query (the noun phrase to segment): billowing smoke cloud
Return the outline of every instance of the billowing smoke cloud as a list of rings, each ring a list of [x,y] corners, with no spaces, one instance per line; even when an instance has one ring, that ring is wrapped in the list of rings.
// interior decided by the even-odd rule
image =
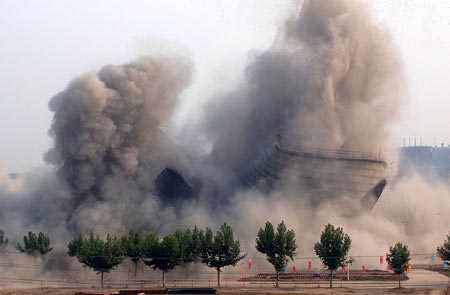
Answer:
[[[380,146],[384,147],[387,134],[387,124],[395,118],[402,88],[401,64],[398,55],[387,34],[374,25],[366,5],[358,1],[320,1],[305,1],[299,14],[288,20],[282,35],[269,50],[256,56],[246,69],[246,80],[243,87],[212,102],[208,108],[208,114],[205,119],[206,129],[213,143],[214,163],[238,172],[246,168],[280,137],[284,140],[296,145],[318,148],[379,152]]]
[[[180,168],[179,156],[173,145],[161,130],[170,118],[179,94],[190,82],[190,65],[187,61],[173,60],[166,58],[142,58],[137,61],[123,66],[105,66],[96,74],[92,73],[84,75],[72,81],[66,89],[51,99],[49,108],[55,113],[50,133],[54,140],[54,146],[47,155],[48,160],[57,167],[59,176],[67,183],[73,196],[69,208],[72,212],[70,224],[80,225],[82,220],[88,224],[81,225],[81,229],[92,230],[90,223],[111,227],[111,221],[104,216],[113,216],[124,223],[125,228],[137,226],[141,228],[145,223],[146,211],[138,212],[134,209],[144,206],[148,213],[155,211],[145,206],[154,206],[157,201],[152,194],[152,182],[163,168],[177,162]],[[135,221],[140,216],[142,222]]]
[[[0,176],[1,219],[7,233],[16,233],[18,238],[29,230],[45,230],[62,250],[76,231],[121,234],[129,229],[152,230],[164,234],[180,226],[216,226],[225,221],[233,224],[246,249],[254,257],[254,238],[258,228],[268,220],[278,224],[283,219],[296,230],[300,246],[299,255],[312,255],[312,247],[327,221],[343,227],[353,238],[353,253],[377,255],[398,239],[413,243],[416,251],[432,251],[445,235],[449,221],[443,212],[437,216],[437,207],[448,211],[449,190],[446,186],[430,186],[419,177],[400,182],[386,194],[372,212],[363,215],[353,196],[346,195],[311,206],[309,193],[287,181],[269,193],[264,193],[255,188],[239,189],[231,184],[237,175],[247,168],[279,139],[305,147],[377,152],[385,146],[389,123],[395,119],[402,92],[403,82],[399,57],[388,36],[374,25],[367,6],[354,0],[304,1],[299,13],[288,20],[271,48],[253,57],[246,70],[244,85],[211,101],[199,126],[184,129],[193,131],[183,136],[206,138],[213,148],[197,160],[182,154],[188,148],[178,146],[168,138],[163,130],[168,123],[180,94],[191,82],[191,64],[185,60],[162,58],[143,58],[123,66],[106,66],[97,73],[86,74],[72,81],[66,89],[51,99],[50,108],[54,115],[50,132],[54,142],[45,159],[54,166],[50,171],[36,171],[15,182]],[[153,181],[166,166],[175,169],[196,186],[196,200],[182,204],[177,211],[154,193]],[[422,195],[437,195],[424,205]],[[416,204],[413,212],[409,204]]]
[[[219,97],[209,103],[202,126],[212,145],[209,162],[227,185],[249,167],[279,140],[298,146],[336,150],[364,151],[389,156],[387,177],[392,176],[394,156],[385,151],[389,126],[395,119],[404,95],[404,84],[401,59],[388,34],[375,26],[366,4],[356,1],[318,1],[304,1],[299,13],[288,20],[280,36],[270,49],[257,55],[250,61],[243,86]],[[351,254],[382,255],[396,241],[401,240],[410,244],[413,253],[433,251],[447,231],[448,217],[437,215],[440,206],[449,207],[448,202],[443,202],[450,194],[446,185],[428,184],[419,177],[400,181],[396,186],[385,191],[381,202],[370,212],[363,211],[358,202],[358,196],[345,194],[329,201],[288,179],[312,167],[296,166],[283,174],[281,184],[268,194],[254,188],[234,193],[229,206],[224,208],[215,218],[220,221],[231,220],[241,237],[253,237],[267,219],[275,223],[284,220],[296,230],[301,246],[298,253],[304,256],[314,256],[312,248],[325,224],[329,222],[342,226],[354,238]],[[413,193],[419,189],[427,195],[440,191],[435,198],[419,209],[413,215],[408,208],[422,198]],[[346,168],[344,164],[337,166],[327,166],[315,171],[326,170],[336,178],[344,178]],[[247,239],[245,246],[253,256],[259,256],[254,249],[254,239]],[[434,230],[421,216],[432,216]],[[358,263],[376,266],[378,259]],[[311,205],[319,198],[320,204]]]
[[[165,232],[176,227],[177,222],[173,208],[162,206],[159,198],[154,195],[153,182],[162,169],[174,165],[181,170],[184,166],[180,155],[162,130],[169,120],[180,93],[191,81],[191,65],[189,61],[171,58],[142,58],[137,61],[123,66],[106,66],[97,73],[90,73],[73,80],[66,89],[51,99],[50,106],[55,115],[50,132],[55,144],[45,157],[53,165],[54,169],[39,169],[14,180],[5,177],[4,182],[0,177],[0,194],[2,198],[1,218],[6,232],[16,234],[18,239],[29,230],[49,232],[53,241],[63,247],[74,232],[123,233],[131,228],[148,229]]]
[[[50,133],[54,139],[54,147],[48,154],[48,158],[58,167],[61,174],[77,194],[89,196],[101,192],[103,183],[110,177],[117,177],[121,179],[132,178],[138,186],[145,189],[147,173],[162,167],[176,157],[175,151],[159,128],[169,120],[179,93],[190,81],[189,66],[166,59],[141,58],[138,62],[123,66],[106,66],[97,74],[87,74],[71,82],[67,89],[52,98],[50,108],[55,114]]]

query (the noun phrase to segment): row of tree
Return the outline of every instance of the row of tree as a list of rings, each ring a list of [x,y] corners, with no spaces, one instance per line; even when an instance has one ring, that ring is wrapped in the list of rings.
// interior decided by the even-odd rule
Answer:
[[[165,286],[165,274],[178,266],[186,266],[191,263],[202,263],[217,270],[217,284],[220,288],[220,274],[223,267],[235,265],[247,255],[241,251],[240,241],[234,238],[233,229],[225,222],[215,234],[208,226],[205,230],[196,227],[192,230],[188,229],[184,230],[179,229],[172,234],[159,238],[153,233],[142,234],[135,231],[130,231],[127,236],[119,237],[108,235],[105,240],[91,233],[87,238],[80,234],[70,241],[68,245],[68,255],[77,258],[84,267],[91,268],[97,273],[101,274],[102,288],[104,272],[108,272],[118,266],[128,256],[134,264],[134,273],[136,277],[138,261],[141,261],[153,269],[161,270],[163,283]],[[295,239],[295,233],[282,222],[275,228],[272,223],[267,222],[264,227],[258,230],[255,248],[266,256],[267,261],[273,265],[276,273],[276,286],[278,287],[279,275],[287,266],[289,260],[293,260],[298,246]],[[330,287],[332,287],[333,272],[353,260],[348,255],[351,245],[351,239],[341,228],[328,224],[322,232],[320,239],[314,246],[315,253],[330,272]],[[49,237],[41,232],[37,234],[30,232],[23,239],[23,247],[20,243],[15,247],[18,251],[35,256],[43,256],[52,250]],[[391,248],[387,260],[398,277],[400,287],[400,276],[407,270],[410,254],[407,246],[399,242]],[[438,255],[444,260],[450,260],[450,232],[444,243],[437,248]],[[4,233],[0,229],[0,251],[4,253],[9,242]]]
[[[124,252],[135,264],[135,275],[137,270],[137,263],[141,260],[148,266],[162,271],[163,286],[165,282],[165,274],[177,266],[195,262],[200,262],[217,270],[217,284],[220,288],[220,272],[223,267],[235,265],[247,255],[241,252],[239,240],[234,240],[232,227],[224,223],[220,230],[214,235],[211,229],[199,230],[196,226],[192,232],[188,229],[184,231],[180,230],[159,240],[152,232],[142,236],[136,232],[132,231],[120,241],[116,238],[107,237],[107,241],[114,241],[118,246],[112,248],[119,249],[121,244]],[[283,221],[275,229],[273,224],[267,222],[264,228],[259,229],[256,240],[256,249],[266,255],[267,261],[274,266],[276,273],[276,286],[278,287],[280,272],[287,267],[289,259],[293,261],[297,247],[294,231],[287,228]],[[347,263],[353,261],[347,256],[351,246],[351,239],[341,228],[328,224],[323,231],[319,241],[314,246],[315,253],[330,272],[330,287],[332,287],[333,272]],[[100,239],[92,235],[86,240],[80,235],[69,243],[69,255],[77,257],[84,266],[92,268],[97,272],[101,273],[103,281],[103,273],[108,271],[120,263],[122,259],[114,260],[111,253],[101,252],[94,253],[83,249],[91,249],[90,245]],[[407,270],[410,254],[407,246],[398,242],[394,247],[390,247],[390,254],[387,259],[393,270],[398,275],[400,287],[400,276]],[[450,255],[450,233],[444,245],[437,248],[440,255],[445,255],[445,246]]]
[[[102,288],[104,274],[119,265],[126,256],[131,258],[135,266],[135,276],[137,271],[137,262],[142,261],[151,268],[161,270],[163,286],[165,283],[165,274],[178,266],[194,262],[201,262],[206,265],[217,270],[218,285],[220,286],[220,273],[222,268],[228,266],[234,266],[247,255],[242,253],[239,240],[234,239],[232,227],[224,223],[215,234],[209,227],[202,231],[196,227],[192,230],[179,230],[160,239],[154,233],[147,233],[143,235],[131,230],[128,235],[121,238],[108,235],[105,242],[97,235],[91,234],[86,238],[80,234],[68,243],[68,254],[77,258],[84,267],[92,268],[96,272],[101,274]]]
[[[287,230],[283,221],[279,224],[276,231],[271,223],[267,222],[264,228],[260,228],[256,241],[256,249],[267,256],[267,261],[271,263],[274,267],[276,272],[276,287],[278,287],[279,273],[287,266],[288,258],[292,260],[297,247],[293,230]],[[330,272],[330,287],[332,287],[333,279],[333,273],[339,268],[345,266],[345,264],[354,262],[352,258],[348,256],[351,245],[351,238],[345,233],[341,227],[335,227],[331,224],[327,224],[321,234],[320,241],[314,244],[314,250],[317,256],[321,259],[322,263]],[[407,270],[410,257],[409,247],[399,242],[394,246],[390,248],[390,253],[387,259],[393,270],[398,276],[399,288],[401,275]],[[438,253],[443,257],[450,258],[450,233],[445,243],[437,249]]]
[[[20,243],[15,246],[15,249],[23,253],[34,256],[41,256],[46,254],[52,250],[53,248],[50,247],[50,241],[49,237],[42,232],[36,233],[30,232],[22,238],[24,242],[22,246]],[[9,241],[6,237],[4,231],[0,229],[0,254],[6,254]]]

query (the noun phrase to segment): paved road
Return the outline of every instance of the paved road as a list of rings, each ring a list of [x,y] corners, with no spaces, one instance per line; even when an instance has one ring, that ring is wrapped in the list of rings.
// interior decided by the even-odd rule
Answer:
[[[438,289],[443,291],[448,286],[450,286],[450,278],[435,272],[418,269],[413,269],[409,275],[410,280],[402,281],[402,286],[411,289]],[[92,286],[92,282],[84,284],[80,283],[70,283],[62,281],[44,281],[34,280],[30,281],[16,280],[18,281],[9,280],[3,281],[0,277],[0,289],[4,288],[7,286],[12,288],[20,286],[37,288],[40,286],[51,288],[70,287],[71,288],[88,287]],[[396,281],[349,281],[351,282],[334,280],[333,285],[336,287],[344,287],[361,291],[365,289],[379,289],[377,290],[397,288],[398,284]],[[222,286],[230,288],[267,290],[272,288],[272,283],[256,283],[240,282],[236,280],[231,280],[227,281],[222,281]],[[171,287],[191,286],[193,284],[198,287],[202,287],[215,286],[215,280],[208,280],[200,282],[198,281],[193,282],[189,281],[185,282],[181,281],[173,282],[168,281],[167,284]],[[308,281],[289,284],[284,283],[280,285],[286,289],[309,289],[307,288],[317,289],[318,283],[313,281]],[[156,287],[155,282],[150,286],[143,283],[136,283],[133,285],[129,283],[127,287],[139,287],[142,285],[147,285],[144,287]],[[118,288],[125,288],[125,282],[116,282],[116,284],[111,284],[111,287]],[[319,284],[321,288],[330,286],[328,281],[321,280]]]
[[[450,286],[450,278],[447,277],[436,272],[428,271],[429,270],[414,269],[408,274],[409,280],[401,282],[402,287],[421,289],[444,289],[448,286]],[[361,289],[395,288],[399,285],[397,281],[334,281],[333,284],[336,287],[346,287],[352,289]],[[282,284],[282,286],[287,287],[301,288],[308,287],[314,287],[318,286],[318,283],[312,281],[307,283],[293,284]],[[320,281],[320,287],[328,287],[330,282],[324,281]],[[247,285],[247,287],[252,287],[252,285]]]
[[[450,278],[436,272],[425,270],[417,269],[413,270],[408,274],[409,280],[401,282],[402,287],[411,288],[419,288],[417,289],[426,288],[445,288],[450,285]],[[393,288],[397,286],[399,282],[393,281],[388,282],[372,281],[353,281],[347,282],[343,281],[342,286],[350,288]],[[340,282],[335,282],[336,287],[341,285]]]

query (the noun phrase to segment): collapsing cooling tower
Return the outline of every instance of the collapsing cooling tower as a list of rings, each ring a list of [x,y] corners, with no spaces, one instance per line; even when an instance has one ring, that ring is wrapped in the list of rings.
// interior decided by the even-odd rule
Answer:
[[[166,204],[170,204],[174,205],[181,200],[192,200],[194,192],[192,187],[188,184],[180,174],[172,169],[166,167],[158,176],[155,180],[154,183],[156,189],[156,193]]]
[[[262,190],[269,191],[277,187],[277,185],[284,182],[295,183],[299,190],[309,195],[313,204],[318,204],[325,199],[333,198],[344,195],[360,200],[363,207],[370,209],[374,206],[386,185],[385,173],[386,169],[386,162],[378,155],[370,153],[338,150],[330,150],[313,148],[304,148],[287,144],[279,141],[268,154],[241,175],[240,180],[243,185],[247,187],[255,186]]]

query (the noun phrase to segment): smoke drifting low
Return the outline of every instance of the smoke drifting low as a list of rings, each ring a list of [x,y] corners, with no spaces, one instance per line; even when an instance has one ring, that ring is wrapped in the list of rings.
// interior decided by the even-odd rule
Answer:
[[[43,230],[50,233],[52,240],[63,245],[75,232],[124,233],[129,229],[151,229],[164,232],[176,227],[177,222],[174,209],[161,207],[161,200],[154,195],[152,183],[162,169],[175,163],[178,169],[183,169],[180,154],[161,129],[170,119],[179,94],[191,81],[191,63],[187,60],[171,58],[142,58],[132,63],[121,66],[107,65],[97,73],[89,73],[73,80],[66,89],[51,99],[49,105],[54,114],[50,134],[54,140],[54,145],[45,158],[55,168],[50,171],[35,171],[14,182],[21,182],[21,190],[11,190],[17,186],[7,182],[6,192],[2,194],[2,223],[8,233],[17,233],[17,239],[29,230]]]
[[[212,149],[198,158],[185,155],[184,151],[190,149],[170,140],[163,129],[168,125],[179,97],[191,82],[192,63],[184,59],[146,57],[122,66],[107,65],[97,73],[89,73],[75,79],[65,89],[50,100],[49,106],[54,115],[50,132],[54,145],[45,157],[54,169],[34,172],[13,183],[0,175],[1,223],[7,233],[16,233],[18,239],[29,230],[45,230],[62,250],[75,232],[124,234],[128,230],[153,230],[164,235],[178,227],[215,226],[227,221],[234,226],[247,251],[254,252],[254,235],[267,220],[277,223],[283,220],[296,230],[300,246],[299,255],[312,255],[312,248],[325,224],[331,222],[344,228],[353,238],[352,253],[377,254],[399,239],[411,243],[413,251],[433,251],[447,233],[448,217],[433,215],[436,208],[449,211],[450,192],[446,186],[431,186],[418,176],[402,181],[385,193],[373,211],[362,214],[353,196],[346,195],[311,206],[310,198],[315,197],[286,181],[271,193],[264,193],[255,188],[241,189],[233,185],[236,177],[279,139],[301,146],[376,152],[385,147],[389,125],[395,118],[401,102],[403,83],[401,63],[396,50],[387,34],[374,25],[367,6],[359,1],[347,0],[317,0],[303,2],[300,12],[287,20],[279,36],[270,49],[253,57],[247,68],[243,86],[216,97],[208,106],[200,125],[184,129],[193,131],[182,136],[206,138]],[[175,208],[156,195],[153,181],[166,166],[180,172],[196,189],[195,200],[186,200]],[[415,204],[414,215],[409,210],[409,204]],[[424,197],[432,194],[437,197],[424,201]]]

